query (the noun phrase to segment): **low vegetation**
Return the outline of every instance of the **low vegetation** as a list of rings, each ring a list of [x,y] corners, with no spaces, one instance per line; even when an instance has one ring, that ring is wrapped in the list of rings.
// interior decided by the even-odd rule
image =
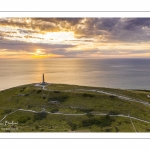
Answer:
[[[0,123],[0,132],[135,132],[129,116],[145,120],[150,122],[150,106],[137,102],[125,100],[113,95],[108,95],[104,93],[96,92],[97,91],[103,91],[123,96],[129,97],[133,99],[138,100],[145,102],[150,103],[150,99],[148,95],[150,95],[150,90],[130,90],[114,89],[93,87],[79,86],[75,85],[53,84],[47,85],[44,90],[42,87],[38,87],[33,84],[28,85],[21,86],[1,91],[0,92],[0,120],[3,119]],[[132,120],[137,132],[150,132],[150,124],[148,123],[133,119]],[[7,121],[11,124],[5,125],[5,121]],[[13,125],[11,121],[19,123],[14,125]],[[117,116],[119,115],[124,115],[127,117]],[[6,118],[3,117],[6,115]]]
[[[41,112],[39,113],[34,113],[34,121],[39,120],[44,120],[42,119],[46,118],[47,114],[46,112]]]

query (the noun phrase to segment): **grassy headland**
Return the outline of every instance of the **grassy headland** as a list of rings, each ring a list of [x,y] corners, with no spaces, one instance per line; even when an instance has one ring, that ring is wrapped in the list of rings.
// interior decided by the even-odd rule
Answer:
[[[150,91],[146,90],[128,90],[116,89],[104,88],[81,86],[74,85],[56,84],[49,84],[44,87],[40,86],[35,86],[35,84],[26,85],[20,86],[2,91],[0,91],[0,132],[150,132],[150,101],[149,94],[150,96]],[[18,124],[13,124],[12,121],[16,123]],[[9,122],[10,124],[6,123]]]

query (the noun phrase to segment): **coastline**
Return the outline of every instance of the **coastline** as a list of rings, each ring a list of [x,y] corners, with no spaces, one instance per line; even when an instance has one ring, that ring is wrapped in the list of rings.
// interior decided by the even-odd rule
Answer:
[[[11,88],[2,92],[0,92],[1,106],[3,109],[1,111],[1,118],[0,122],[4,123],[5,119],[9,119],[10,114],[11,119],[7,121],[11,122],[13,120],[20,123],[17,126],[18,132],[26,131],[27,132],[37,131],[42,132],[73,132],[71,131],[80,132],[78,131],[85,132],[108,132],[106,131],[115,132],[135,132],[134,127],[133,127],[135,123],[136,127],[136,131],[141,132],[146,132],[150,131],[146,128],[150,123],[149,116],[149,112],[150,100],[148,96],[150,91],[134,91],[130,90],[114,89],[99,87],[94,87],[82,86],[63,84],[55,84],[51,83],[44,86],[37,86],[38,83],[31,83],[33,84],[24,85]],[[103,121],[110,121],[105,125],[97,122],[99,119]],[[28,124],[28,127],[23,129],[22,128],[23,123]],[[37,125],[38,122],[44,122],[44,126],[46,125],[46,129],[43,125]],[[21,120],[22,116],[25,120],[25,122]],[[33,127],[29,126],[32,121]],[[78,117],[79,121],[75,122]],[[102,128],[98,128],[100,124]],[[10,129],[10,133],[14,131]],[[49,120],[54,120],[50,123]],[[140,106],[140,109],[136,109]],[[42,112],[42,118],[40,118]],[[59,127],[63,125],[63,128]],[[60,121],[62,123],[60,126]],[[145,127],[145,122],[147,124]],[[88,127],[91,126],[91,128]]]
[[[96,86],[86,85],[74,84],[60,83],[52,83],[46,82],[49,84],[53,84],[57,85],[58,84],[67,85],[76,86],[80,86],[94,88],[101,88],[112,89],[127,90],[138,90],[145,91],[149,91],[150,89],[146,88],[130,88],[116,87],[101,86]],[[37,82],[35,83],[31,83],[23,84],[15,86],[14,86],[7,88],[0,88],[0,91],[8,90],[14,88],[22,86],[30,85],[37,84],[41,84],[41,82]]]

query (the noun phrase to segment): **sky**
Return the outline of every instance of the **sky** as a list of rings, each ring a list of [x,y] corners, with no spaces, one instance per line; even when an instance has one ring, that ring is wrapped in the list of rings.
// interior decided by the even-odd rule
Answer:
[[[24,59],[31,58],[90,58],[150,58],[150,18],[46,18],[0,18],[0,58],[20,58]]]

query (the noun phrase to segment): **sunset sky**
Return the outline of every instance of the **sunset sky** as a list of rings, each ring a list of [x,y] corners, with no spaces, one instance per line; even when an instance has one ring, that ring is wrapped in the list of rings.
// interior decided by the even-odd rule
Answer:
[[[139,57],[143,58],[146,57],[150,57],[150,18],[0,18],[0,58],[47,58],[64,57],[68,58],[72,57],[87,58],[126,58]]]

